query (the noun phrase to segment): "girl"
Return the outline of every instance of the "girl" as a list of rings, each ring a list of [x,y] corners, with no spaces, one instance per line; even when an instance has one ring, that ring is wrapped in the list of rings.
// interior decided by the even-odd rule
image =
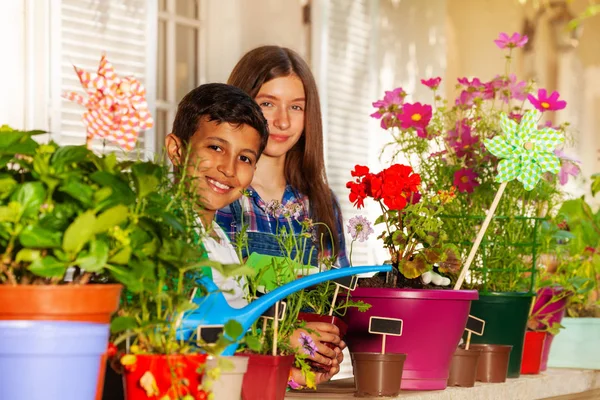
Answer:
[[[317,251],[304,251],[304,264],[317,265],[319,261],[334,256],[338,267],[349,266],[345,253],[345,245],[339,205],[327,183],[324,165],[322,125],[319,99],[315,81],[306,62],[292,50],[276,46],[262,46],[245,54],[232,71],[228,83],[245,90],[260,106],[269,126],[269,138],[246,196],[217,212],[216,220],[229,234],[232,239],[246,226],[247,245],[241,254],[245,257],[253,253],[282,256],[282,250],[275,236],[280,226],[292,226],[296,234],[301,233],[302,225],[298,223],[309,218],[318,223],[315,230],[316,238],[312,244]],[[346,346],[342,341],[333,354],[318,338],[332,333],[339,335],[337,327],[329,324],[306,325],[318,333],[313,336],[320,354],[331,357],[332,368],[328,374],[318,374],[317,383],[328,380],[339,371],[339,363],[343,358],[340,351]],[[273,203],[295,210],[294,221],[290,224],[289,217],[273,212]],[[302,376],[295,372],[294,378]]]

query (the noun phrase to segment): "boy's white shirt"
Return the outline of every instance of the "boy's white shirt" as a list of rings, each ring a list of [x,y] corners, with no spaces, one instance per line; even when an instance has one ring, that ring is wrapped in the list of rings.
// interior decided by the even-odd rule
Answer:
[[[226,234],[218,224],[213,221],[212,228],[217,235],[219,239],[218,241],[209,235],[203,235],[202,242],[208,254],[208,258],[212,261],[218,262],[222,264],[240,264],[240,260],[234,248]],[[245,277],[239,279],[231,278],[226,278],[219,272],[213,268],[212,270],[213,280],[217,287],[221,289],[226,300],[231,307],[236,308],[241,308],[248,305],[245,295],[244,289],[245,283]]]

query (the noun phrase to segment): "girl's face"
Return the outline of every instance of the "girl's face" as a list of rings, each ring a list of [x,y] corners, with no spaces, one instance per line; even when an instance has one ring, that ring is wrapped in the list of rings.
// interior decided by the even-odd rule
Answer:
[[[283,156],[297,143],[304,131],[304,116],[306,103],[304,86],[301,80],[295,75],[276,78],[263,84],[254,100],[260,105],[264,115],[268,122],[269,132],[269,137],[268,142],[263,154],[272,157],[279,157]]]

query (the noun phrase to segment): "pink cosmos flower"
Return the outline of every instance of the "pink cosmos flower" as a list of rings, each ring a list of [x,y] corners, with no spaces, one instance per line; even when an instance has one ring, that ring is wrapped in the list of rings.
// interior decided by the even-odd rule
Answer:
[[[509,114],[509,118],[515,121],[515,122],[520,123],[523,117],[523,114],[515,112],[510,112]]]
[[[474,78],[470,81],[465,77],[457,79],[460,84],[464,86],[466,86],[467,90],[474,91],[479,91],[479,90],[484,88],[485,85],[481,82],[479,78]]]
[[[398,117],[402,128],[405,129],[414,128],[417,132],[418,136],[423,138],[427,137],[426,133],[426,129],[432,117],[432,107],[429,105],[423,105],[418,102],[413,104],[407,103],[404,104],[402,110],[402,114]]]
[[[507,103],[512,99],[516,100],[521,101],[525,100],[527,95],[525,92],[527,84],[525,81],[518,82],[515,74],[510,74],[508,79],[501,79],[502,87],[499,91],[499,95],[500,99]]]
[[[453,141],[451,145],[454,149],[456,154],[459,158],[470,155],[472,155],[473,151],[477,149],[479,141],[479,137],[471,135],[471,130],[467,124],[468,129],[462,130],[462,131],[458,139]]]
[[[578,164],[581,164],[581,161],[567,155],[560,149],[556,149],[554,152],[556,156],[560,158],[562,162],[561,169],[558,174],[560,185],[566,185],[569,179],[569,175],[573,177],[577,177],[580,172],[580,168]]]
[[[463,168],[458,170],[454,173],[454,177],[453,184],[460,192],[472,193],[475,187],[479,186],[480,184],[476,179],[479,175],[471,169],[467,168]]]
[[[496,76],[495,78],[490,81],[483,84],[484,86],[482,99],[493,99],[500,88],[502,88],[504,85],[503,79],[499,76]]]
[[[527,35],[522,35],[516,32],[510,37],[505,33],[500,33],[498,39],[494,40],[495,44],[501,49],[510,48],[508,49],[517,48],[521,48],[527,43],[528,39]]]
[[[374,118],[381,119],[381,127],[386,130],[390,127],[397,126],[397,122],[400,110],[406,96],[406,92],[401,88],[397,88],[392,91],[386,91],[383,99],[372,103],[373,106],[379,110],[369,116]]]
[[[431,78],[426,80],[422,79],[421,82],[424,85],[434,90],[435,90],[438,88],[441,81],[441,77],[437,77],[435,78]]]
[[[539,89],[537,100],[533,95],[529,94],[527,98],[533,106],[537,109],[542,112],[549,111],[555,111],[564,109],[567,105],[566,101],[558,100],[560,94],[554,90],[548,98],[546,89]]]
[[[359,215],[349,219],[348,228],[348,232],[353,240],[357,240],[364,243],[368,238],[374,231],[368,219],[363,216]]]

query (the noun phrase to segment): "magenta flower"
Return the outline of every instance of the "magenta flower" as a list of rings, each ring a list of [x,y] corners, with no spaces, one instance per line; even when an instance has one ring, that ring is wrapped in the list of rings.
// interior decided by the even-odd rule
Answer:
[[[441,81],[441,77],[437,77],[435,78],[431,78],[426,80],[422,79],[421,82],[424,85],[434,90],[435,90],[438,88]]]
[[[476,179],[479,175],[471,169],[467,168],[463,168],[458,170],[454,173],[454,177],[453,184],[460,192],[472,193],[475,187],[479,186],[480,184]]]
[[[527,43],[528,39],[527,35],[522,35],[516,32],[510,37],[505,33],[500,33],[498,39],[494,40],[495,44],[501,49],[510,48],[508,49],[517,48],[521,48]]]
[[[515,74],[510,74],[508,79],[501,79],[502,85],[499,91],[499,95],[500,99],[507,103],[512,99],[516,100],[521,101],[525,100],[527,95],[525,92],[527,84],[525,81],[518,82]]]
[[[368,238],[374,231],[368,219],[360,215],[350,218],[348,225],[348,232],[353,240],[357,240],[364,243]]]
[[[304,333],[300,333],[300,336],[299,341],[301,345],[302,349],[304,353],[311,356],[312,357],[314,357],[317,352],[317,348],[316,345],[313,340],[309,335]]]
[[[402,128],[405,129],[413,128],[417,131],[418,137],[427,138],[426,129],[432,117],[432,107],[429,105],[423,105],[418,102],[413,104],[407,103],[404,104],[402,110],[402,114],[398,117]]]
[[[566,185],[569,179],[569,175],[573,177],[577,177],[580,173],[580,169],[579,165],[581,161],[565,154],[562,150],[556,149],[554,152],[555,155],[561,159],[561,168],[558,174],[560,185]]]
[[[555,111],[564,109],[567,105],[566,101],[558,100],[560,94],[554,90],[548,98],[546,89],[539,89],[537,100],[533,95],[529,94],[527,98],[533,106],[537,109],[542,112],[549,111]]]
[[[499,76],[497,76],[489,82],[487,82],[483,84],[484,86],[482,98],[485,99],[492,99],[496,96],[495,95],[504,85],[503,79]]]
[[[451,142],[451,144],[456,154],[459,158],[469,155],[471,155],[473,151],[477,149],[477,145],[479,142],[479,136],[472,136],[470,127],[467,125],[467,129],[463,129],[458,139]]]
[[[523,114],[515,112],[510,112],[509,114],[509,118],[513,120],[518,123],[520,123],[522,118],[523,118]]]
[[[383,99],[372,103],[373,107],[375,107],[379,110],[369,116],[374,118],[381,119],[381,126],[384,130],[397,125],[398,116],[406,94],[402,88],[397,88],[392,91],[386,91]]]

